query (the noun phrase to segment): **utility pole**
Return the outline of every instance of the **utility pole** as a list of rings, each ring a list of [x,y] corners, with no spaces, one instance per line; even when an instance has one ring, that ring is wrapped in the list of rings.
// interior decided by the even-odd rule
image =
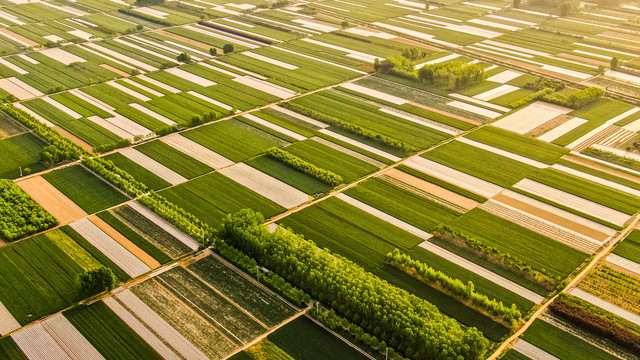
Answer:
[[[257,276],[257,280],[260,281],[259,276],[260,272],[259,265],[256,266]]]
[[[388,360],[388,346],[386,349],[385,356],[385,360]]]

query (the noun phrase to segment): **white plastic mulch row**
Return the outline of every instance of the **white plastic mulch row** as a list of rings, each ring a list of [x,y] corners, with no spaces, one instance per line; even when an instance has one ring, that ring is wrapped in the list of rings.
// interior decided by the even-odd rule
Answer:
[[[406,18],[411,19],[415,21],[421,22],[426,25],[431,25],[436,24],[436,26],[440,26],[450,30],[456,31],[468,34],[482,37],[487,38],[494,38],[502,35],[502,33],[482,28],[466,25],[453,24],[445,22],[422,17],[415,15],[407,15]]]
[[[350,82],[340,85],[340,86],[347,89],[357,92],[392,103],[396,105],[400,105],[408,103],[410,101],[405,99],[398,97],[376,90],[369,88]]]
[[[542,141],[551,142],[571,131],[589,121],[582,118],[574,117],[569,120],[539,136],[537,139]]]
[[[640,275],[640,264],[619,255],[611,253],[606,259],[606,261],[622,268]]]
[[[510,93],[519,89],[520,88],[510,85],[504,84],[495,88],[473,96],[474,98],[485,101],[489,101],[496,98]]]
[[[170,126],[172,126],[176,124],[174,121],[164,116],[159,114],[144,106],[138,103],[130,103],[128,105],[135,109],[148,115],[159,121],[160,121]]]
[[[461,56],[462,55],[455,53],[454,53],[444,56],[431,60],[415,65],[414,69],[419,69],[426,65],[429,65],[436,64],[444,62],[455,59]]]
[[[205,67],[206,67],[210,69],[229,76],[233,77],[237,77],[239,74],[230,71],[210,64],[205,62],[198,64]],[[243,71],[242,71],[243,73],[245,72]],[[265,79],[264,76],[263,79]]]
[[[51,122],[38,114],[25,106],[19,102],[15,102],[14,105],[15,107],[20,109],[24,111],[41,122],[50,127],[52,127],[57,126]]]
[[[173,68],[169,68],[165,70],[167,72],[180,78],[191,82],[204,87],[212,86],[217,84],[217,83],[187,71],[175,67]]]
[[[298,66],[293,65],[282,61],[265,56],[249,51],[246,51],[241,54],[250,57],[254,59],[268,63],[277,66],[281,67],[288,70],[293,70],[298,69]]]
[[[121,81],[138,88],[150,94],[155,96],[160,97],[164,96],[164,94],[140,83],[132,80],[129,78],[122,78]]]
[[[607,76],[626,81],[632,82],[638,85],[640,85],[640,76],[625,73],[613,70],[608,70],[605,72],[605,76]]]
[[[547,64],[542,65],[542,69],[569,76],[577,78],[582,80],[587,79],[593,77],[593,75],[573,70],[571,70],[556,66]],[[568,61],[564,59],[561,60],[569,62]]]
[[[627,111],[608,120],[604,123],[593,130],[582,136],[565,147],[572,149],[576,147],[608,127],[625,118],[639,111],[640,111],[640,108],[635,107]]]
[[[619,226],[623,226],[630,217],[630,215],[594,202],[546,185],[537,182],[526,178],[514,185],[515,188],[526,191],[533,194],[576,210],[612,223]]]
[[[82,115],[64,105],[53,99],[47,96],[40,98],[43,100],[59,110],[60,110],[75,119],[78,119],[83,117]]]
[[[467,22],[469,22],[481,25],[500,29],[510,31],[517,31],[521,29],[520,27],[490,21],[486,20],[478,19],[472,19]]]
[[[569,295],[570,294],[588,302],[601,308],[625,319],[637,325],[640,325],[640,316],[637,315],[621,308],[602,299],[584,291],[578,288],[574,288],[569,291]]]
[[[0,17],[13,23],[17,25],[25,25],[26,23],[20,20],[19,19],[19,18],[14,15],[1,11],[0,12]]]
[[[151,270],[148,266],[116,241],[87,219],[83,219],[70,224],[72,228],[115,263],[119,267],[132,277],[137,277]]]
[[[540,101],[537,101],[527,107],[505,117],[492,124],[494,126],[521,134],[524,134],[538,127],[560,115],[565,114],[573,110],[561,106]]]
[[[477,106],[460,101],[454,100],[455,101],[448,102],[447,105],[463,110],[474,113],[493,119],[503,114],[501,113],[490,110]]]
[[[291,21],[300,24],[304,27],[306,27],[315,30],[325,32],[330,32],[332,31],[339,30],[339,27],[335,26],[332,26],[328,24],[321,24],[311,21],[303,19],[294,19]]]
[[[542,169],[549,167],[549,165],[514,153],[491,146],[465,137],[460,137],[455,140],[466,144],[506,157],[537,168]]]
[[[471,191],[486,198],[491,198],[504,190],[502,187],[481,179],[430,160],[422,157],[416,157],[406,162],[406,165],[416,170],[435,177],[467,190]]]
[[[178,352],[183,358],[196,360],[200,359],[205,360],[209,358],[203,353],[167,322],[134,294],[128,288],[114,296],[123,304],[151,330]]]
[[[152,100],[153,99],[149,97],[134,90],[120,84],[114,81],[108,81],[107,84],[118,90],[127,94],[135,98],[145,102]]]
[[[243,163],[238,163],[231,166],[219,170],[220,173],[243,186],[288,209],[304,203],[308,201],[309,196],[301,191],[250,166]]]
[[[35,97],[43,96],[44,94],[38,90],[29,85],[25,83],[21,80],[15,77],[9,77],[7,78],[0,79],[0,88],[4,90],[13,95],[20,100],[23,100]]]
[[[86,60],[74,54],[68,52],[57,47],[49,48],[40,51],[39,53],[44,55],[64,64],[64,65],[68,65],[72,63],[81,62],[86,62]]]
[[[74,360],[56,341],[45,329],[42,323],[38,323],[23,330],[11,336],[13,339],[25,355],[31,360],[49,360],[53,359],[60,360]]]
[[[500,42],[493,40],[485,40],[481,42],[483,43],[498,47],[516,51],[529,54],[532,55],[545,56],[549,56],[550,54],[542,51],[534,50],[524,47],[514,45]]]
[[[0,335],[4,335],[20,328],[21,326],[13,316],[4,305],[0,301]]]
[[[39,62],[31,57],[25,54],[19,54],[15,56],[17,56],[26,61],[34,65],[39,64]]]
[[[181,360],[180,356],[176,355],[169,347],[150,330],[119,303],[114,298],[110,297],[103,300],[106,305],[137,334],[148,344],[165,359],[170,360]]]
[[[261,46],[245,41],[213,31],[212,29],[205,28],[198,26],[185,25],[184,28],[205,35],[240,45],[246,47],[250,49],[255,49]]]
[[[552,169],[553,168],[572,175],[582,178],[586,180],[606,186],[614,189],[619,190],[632,195],[640,197],[640,190],[627,186],[620,184],[619,183],[596,176],[558,164],[552,165]]]
[[[319,143],[346,154],[350,156],[373,165],[379,168],[383,168],[386,167],[386,164],[355,151],[337,144],[333,142],[320,137],[312,137],[311,140]]]
[[[275,46],[272,46],[271,49],[275,49],[278,50],[310,59],[337,67],[355,72],[363,75],[367,73],[350,67],[338,64],[325,60],[308,55],[297,52],[287,49]]]
[[[170,14],[166,13],[162,11],[158,10],[148,7],[136,7],[134,10],[143,14],[150,15],[150,16],[158,18],[163,19],[170,15]]]
[[[255,78],[249,75],[244,76],[238,76],[232,80],[242,84],[250,87],[264,92],[283,99],[296,95],[294,91],[278,85],[271,83],[267,81]]]
[[[432,235],[427,232],[390,215],[362,202],[343,193],[340,193],[335,196],[351,205],[356,207],[378,218],[399,228],[425,240],[431,239]]]
[[[234,162],[221,155],[216,153],[204,146],[194,141],[179,134],[173,134],[161,138],[161,141],[203,163],[215,169],[217,169],[234,164]]]
[[[299,141],[306,140],[306,137],[295,132],[278,125],[270,122],[257,116],[250,114],[246,114],[242,117],[264,126],[272,129],[280,133],[295,139]]]
[[[87,42],[83,44],[83,45],[92,49],[110,56],[123,61],[141,69],[148,71],[154,71],[158,70],[158,69],[141,61],[139,61],[123,54],[104,47],[97,44],[93,42]]]
[[[24,75],[30,73],[26,70],[25,70],[18,66],[8,61],[4,58],[0,58],[0,64],[5,66],[16,72],[21,75]]]
[[[58,314],[42,322],[43,327],[60,346],[63,349],[71,356],[76,359],[105,359],[82,334],[61,314]]]
[[[382,58],[382,57],[361,52],[353,50],[343,47],[336,45],[331,44],[308,38],[304,38],[303,41],[305,41],[317,45],[329,48],[347,53],[347,56],[354,57],[354,56],[370,63],[372,63],[377,59]]]
[[[537,304],[543,301],[544,297],[509,280],[487,269],[436,245],[430,242],[426,241],[418,245],[422,248],[456,264],[514,293]]]
[[[610,236],[614,236],[617,232],[616,230],[591,220],[590,220],[540,201],[510,190],[506,190],[501,193],[506,196],[532,206],[538,208],[543,211],[556,215],[573,222],[582,225]]]
[[[560,359],[533,345],[526,341],[522,339],[518,339],[518,340],[513,349],[531,359],[540,360],[560,360]]]
[[[128,47],[132,48],[140,52],[149,54],[153,56],[161,59],[168,62],[173,63],[178,63],[178,61],[174,58],[155,52],[146,48],[127,41],[123,40],[120,38],[114,38],[113,40]]]
[[[343,135],[334,132],[325,128],[320,130],[321,133],[328,135],[340,141],[342,141],[360,148],[367,151],[383,157],[396,162],[402,159],[397,156],[393,155],[369,145],[363,143]]]
[[[379,111],[401,118],[423,126],[454,136],[459,134],[461,131],[446,127],[435,121],[415,115],[411,114],[403,113],[397,110],[385,107],[379,109]]]
[[[180,230],[160,216],[137,201],[133,201],[127,205],[145,217],[149,220],[168,233],[193,250],[197,249],[199,245],[197,241],[196,241],[188,235]]]
[[[492,113],[496,113],[494,111],[485,109],[485,108],[489,108],[502,113],[510,111],[511,109],[498,105],[472,97],[456,93],[450,93],[449,96],[455,98],[465,101],[462,103],[469,106],[476,106],[468,103],[471,103],[479,105],[484,107],[477,107],[485,111],[484,116],[495,118],[496,116],[489,115]],[[472,111],[478,113],[478,110]],[[450,106],[454,106],[449,103]]]
[[[69,31],[66,32],[76,37],[80,38],[84,40],[90,40],[94,35],[88,32],[81,30],[78,29]]]
[[[329,124],[324,123],[309,117],[303,115],[285,108],[283,108],[277,105],[274,105],[270,108],[285,115],[302,121],[319,128],[324,128],[329,127]]]
[[[233,107],[226,104],[194,91],[190,90],[186,92],[193,96],[208,102],[214,105],[229,111],[233,109]]]
[[[119,114],[114,114],[114,117],[104,118],[104,119],[97,116],[91,116],[87,118],[91,121],[101,126],[119,136],[123,138],[132,138],[138,135],[147,135],[152,131],[135,122]]]
[[[111,113],[115,111],[115,107],[112,106],[86,93],[78,89],[74,89],[67,91],[70,93],[91,104],[92,105],[97,107],[107,112]]]
[[[534,22],[526,21],[509,17],[506,17],[493,14],[486,15],[486,17],[487,17],[504,21],[506,21],[519,24],[529,26],[533,26],[537,24]]]
[[[137,77],[142,80],[159,87],[163,89],[172,93],[179,93],[182,91],[178,89],[164,83],[155,79],[148,77],[144,75],[138,75]]]
[[[522,75],[522,73],[516,71],[510,70],[505,70],[490,77],[485,80],[504,84],[505,83],[510,81]]]
[[[159,177],[173,185],[188,181],[187,179],[179,174],[170,169],[165,166],[133,148],[122,150],[120,153],[121,154]]]

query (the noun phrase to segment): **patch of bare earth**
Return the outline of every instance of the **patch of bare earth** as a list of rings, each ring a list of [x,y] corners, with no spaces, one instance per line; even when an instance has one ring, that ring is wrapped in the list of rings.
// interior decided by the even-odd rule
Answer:
[[[58,126],[56,126],[52,128],[63,136],[69,139],[73,142],[89,152],[93,152],[93,147],[87,143],[70,133],[64,129]]]
[[[574,117],[566,114],[561,114],[556,117],[537,127],[533,129],[525,134],[529,136],[537,137],[562,124],[572,119]]]
[[[577,164],[589,167],[595,170],[601,171],[611,175],[635,182],[640,184],[640,178],[622,171],[615,170],[597,163],[580,158],[574,156],[568,155],[563,155],[562,159],[570,161]]]
[[[87,217],[87,213],[52,185],[40,176],[36,176],[16,183],[21,188],[45,209],[61,222],[59,223],[62,225]]]
[[[215,47],[195,40],[175,34],[167,32],[163,30],[156,30],[155,33],[172,39],[198,47],[202,49],[208,50],[211,48],[215,48]],[[222,51],[222,49],[218,49],[218,51]]]
[[[405,183],[443,199],[466,209],[466,210],[470,210],[478,206],[480,204],[473,200],[445,189],[439,186],[428,182],[404,172],[396,169],[390,169],[384,174]]]
[[[96,215],[89,216],[90,221],[110,237],[121,245],[144,263],[152,269],[154,269],[160,266],[160,263],[137,246],[124,236],[109,225]]]
[[[602,65],[603,66],[608,66],[611,64],[608,62],[602,61],[585,57],[580,56],[572,54],[563,53],[559,53],[558,56],[561,57],[568,59],[575,60],[586,63],[598,66]]]
[[[512,198],[502,194],[498,194],[492,198],[492,199],[500,202],[553,223],[581,234],[591,238],[602,242],[608,239],[608,235],[578,223],[568,220],[563,217],[543,210],[539,208]]]
[[[126,77],[130,76],[131,75],[121,70],[107,64],[100,64],[99,66],[103,67],[104,68],[121,76]]]
[[[11,38],[15,38],[24,43],[29,44],[29,46],[38,46],[40,45],[36,42],[30,39],[18,34],[11,31],[5,28],[1,28],[0,31],[1,32],[7,35]]]

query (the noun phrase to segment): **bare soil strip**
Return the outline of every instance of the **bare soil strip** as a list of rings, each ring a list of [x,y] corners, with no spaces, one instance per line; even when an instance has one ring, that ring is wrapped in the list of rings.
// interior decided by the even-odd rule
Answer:
[[[69,223],[86,217],[87,213],[42,177],[36,176],[16,183],[37,202],[56,218],[59,220],[61,225]]]
[[[63,349],[73,358],[82,359],[103,360],[105,359],[81,333],[59,312],[58,314],[42,322],[43,327],[60,346]]]
[[[460,195],[411,175],[402,171],[392,168],[385,172],[386,175],[415,187],[460,206],[467,210],[471,210],[479,205],[479,203],[473,200]]]
[[[45,329],[41,323],[38,323],[23,330],[13,335],[12,338],[28,358],[34,360],[46,359],[67,360],[74,360],[65,351]]]
[[[156,30],[155,33],[169,38],[189,44],[200,48],[205,50],[209,50],[211,48],[215,48],[213,46],[187,38],[182,36],[167,32],[163,30]],[[217,49],[220,50],[222,49]]]
[[[607,173],[611,175],[635,182],[640,184],[640,177],[635,176],[622,171],[618,171],[602,165],[577,157],[569,155],[565,155],[561,158],[581,165],[587,166],[593,169]]]
[[[532,359],[549,360],[560,360],[560,359],[531,344],[525,341],[526,340],[519,339],[513,349],[519,352],[527,357]]]
[[[64,129],[58,126],[51,128],[56,131],[62,135],[89,152],[93,152],[93,147],[90,145]]]
[[[101,230],[121,245],[144,263],[152,269],[158,268],[160,265],[160,263],[137,246],[124,236],[114,229],[100,218],[95,215],[89,216],[89,220]]]
[[[492,199],[500,202],[522,211],[530,214],[581,234],[601,242],[606,241],[610,236],[606,234],[570,220],[565,217],[546,211],[537,207],[518,200],[501,193],[493,197]]]
[[[127,77],[131,75],[114,67],[107,64],[101,64],[98,66],[100,66],[115,73],[124,77]]]
[[[0,335],[4,335],[20,328],[21,326],[13,316],[4,305],[0,301]]]
[[[476,125],[479,125],[480,123],[476,121],[454,114],[434,108],[428,106],[413,102],[409,102],[411,105],[425,109],[431,111],[447,116],[463,121]]]
[[[537,137],[547,132],[568,121],[574,117],[565,114],[561,114],[554,118],[525,133],[525,135],[530,136]]]

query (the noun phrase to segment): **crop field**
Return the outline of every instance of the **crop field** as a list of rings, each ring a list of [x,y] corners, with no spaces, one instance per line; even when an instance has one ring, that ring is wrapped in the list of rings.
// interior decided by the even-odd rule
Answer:
[[[614,249],[613,253],[614,253],[635,262],[640,263],[640,231],[634,230]]]
[[[136,147],[135,149],[146,155],[179,174],[189,179],[209,172],[214,169],[161,141],[152,141]]]
[[[332,189],[332,186],[325,183],[313,177],[284,164],[266,155],[263,155],[246,161],[247,164],[275,178],[300,190],[310,195],[321,193],[325,193]]]
[[[618,358],[596,347],[573,335],[566,332],[543,320],[536,320],[528,330],[523,334],[522,338],[528,342],[536,346],[557,358],[570,360],[587,359],[585,358],[603,360],[610,359],[612,360]]]
[[[384,264],[385,255],[397,248],[405,250],[411,248],[420,243],[422,239],[336,198],[330,198],[318,204],[291,215],[278,222],[280,224],[291,228],[296,232],[303,234],[309,239],[317,243],[320,248],[327,248],[361,265],[366,269],[372,270]]]
[[[0,356],[7,359],[28,360],[28,358],[20,349],[12,338],[7,336],[0,338]]]
[[[594,271],[588,274],[582,282],[577,286],[581,289],[603,300],[630,312],[636,314],[640,314],[640,308],[639,304],[640,294],[640,280],[636,277],[620,272],[602,264]]]
[[[163,359],[160,355],[132,329],[101,301],[88,306],[80,306],[64,312],[64,315],[101,354],[106,358],[129,359]]]
[[[235,162],[241,161],[259,154],[270,147],[286,145],[285,141],[272,135],[237,120],[231,120],[217,123],[182,133],[182,135]],[[238,142],[245,145],[241,147],[237,146]]]
[[[113,162],[116,166],[134,176],[137,180],[141,181],[151,189],[154,190],[158,190],[170,186],[171,184],[132,160],[119,153],[115,153],[104,157],[104,158]]]
[[[538,169],[534,167],[506,157],[458,141],[454,141],[430,151],[423,155],[426,158],[463,172],[504,187],[508,187],[536,172]]]
[[[0,164],[0,178],[16,178],[24,174],[24,169],[28,167],[33,173],[44,169],[44,166],[40,162],[40,155],[43,149],[47,144],[32,133],[27,133],[0,140],[0,153],[13,155],[9,158],[5,158]],[[23,172],[19,171],[23,168]]]
[[[285,209],[253,191],[218,173],[213,173],[162,191],[160,194],[179,206],[195,215],[203,221],[213,226],[217,226],[221,220],[226,214],[235,212],[248,207],[261,212],[268,218],[285,210]],[[204,191],[208,194],[207,199],[200,196]]]
[[[555,275],[566,276],[585,260],[586,254],[519,226],[483,211],[479,209],[475,209],[449,222],[449,225],[456,229],[504,252],[514,255],[536,269],[545,269]]]
[[[322,328],[306,317],[302,316],[271,334],[266,338],[294,359],[324,359],[336,357],[347,360],[352,360],[365,359],[365,356]]]
[[[128,200],[128,197],[123,194],[101,179],[97,177],[81,166],[74,166],[52,172],[43,175],[44,178],[84,210],[88,213],[94,213]]]
[[[70,255],[66,253],[51,240],[48,236],[63,236],[47,233],[11,245],[2,247],[0,251],[0,272],[2,276],[2,284],[0,292],[0,301],[22,326],[43,316],[65,308],[77,300],[79,288],[75,278],[85,270]]]

